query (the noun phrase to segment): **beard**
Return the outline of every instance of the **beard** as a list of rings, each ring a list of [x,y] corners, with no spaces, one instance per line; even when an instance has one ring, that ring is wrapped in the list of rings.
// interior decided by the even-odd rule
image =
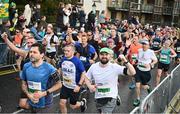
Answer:
[[[30,61],[33,63],[37,62],[38,60],[33,57],[30,57]]]
[[[106,64],[110,61],[107,59],[100,59],[100,61],[102,64]]]

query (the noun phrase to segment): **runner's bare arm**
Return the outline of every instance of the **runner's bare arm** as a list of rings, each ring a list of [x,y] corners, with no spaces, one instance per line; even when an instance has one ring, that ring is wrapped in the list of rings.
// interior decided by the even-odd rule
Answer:
[[[127,68],[127,71],[124,72],[125,74],[128,73],[126,74],[132,76],[136,74],[136,72],[132,64],[130,64],[127,60],[124,55],[119,55],[119,58],[123,61],[124,61]]]
[[[28,92],[27,85],[26,81],[23,81],[22,79],[22,89],[25,94],[28,95]]]
[[[171,48],[171,53],[170,57],[172,57],[172,58],[177,56],[176,52]]]

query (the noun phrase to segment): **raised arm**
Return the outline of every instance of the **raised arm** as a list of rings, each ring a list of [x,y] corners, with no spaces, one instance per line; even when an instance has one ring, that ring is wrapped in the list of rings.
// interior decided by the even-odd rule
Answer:
[[[21,56],[25,58],[27,56],[27,52],[21,49],[16,47],[8,38],[8,36],[5,32],[4,34],[3,32],[2,37],[7,45],[8,45],[10,49],[17,53]]]

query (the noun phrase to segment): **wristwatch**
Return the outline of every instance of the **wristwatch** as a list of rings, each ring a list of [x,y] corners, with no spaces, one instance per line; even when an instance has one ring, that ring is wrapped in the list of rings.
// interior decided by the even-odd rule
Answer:
[[[123,65],[126,65],[130,62],[128,61],[123,63],[125,64]]]
[[[51,93],[47,90],[46,93],[48,95]]]
[[[78,83],[79,84],[77,84],[80,88],[82,85]]]

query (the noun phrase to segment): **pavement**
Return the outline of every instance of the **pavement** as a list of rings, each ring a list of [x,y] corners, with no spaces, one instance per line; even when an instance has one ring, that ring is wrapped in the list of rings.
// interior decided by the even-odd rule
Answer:
[[[2,113],[12,113],[16,114],[17,113],[21,113],[28,112],[28,111],[17,109],[18,101],[20,97],[20,80],[18,80],[18,73],[12,73],[10,74],[4,75],[0,75],[0,88],[1,86],[0,93],[0,105],[2,108]],[[116,106],[114,112],[115,113],[129,113],[135,108],[132,104],[134,99],[135,99],[135,89],[131,90],[129,89],[128,85],[130,81],[130,76],[123,76],[119,77],[120,82],[118,86],[119,87],[118,89],[120,97],[121,97],[122,103],[120,106]],[[89,93],[84,96],[87,98],[87,105],[88,107],[85,113],[97,113],[96,107],[95,106],[94,95],[93,93]],[[53,104],[54,112],[51,113],[59,113],[59,104],[58,106],[59,100],[59,92],[56,92],[54,95],[54,102]],[[154,88],[155,83],[155,79],[156,73],[157,68],[154,68],[151,73],[152,73],[152,78],[150,82],[150,85]],[[71,110],[68,105],[68,112],[73,113],[78,113],[81,111],[79,110]],[[142,91],[142,95],[141,98],[143,99],[147,94],[147,92],[146,91]],[[173,65],[171,65],[170,70],[171,71],[175,66]]]

